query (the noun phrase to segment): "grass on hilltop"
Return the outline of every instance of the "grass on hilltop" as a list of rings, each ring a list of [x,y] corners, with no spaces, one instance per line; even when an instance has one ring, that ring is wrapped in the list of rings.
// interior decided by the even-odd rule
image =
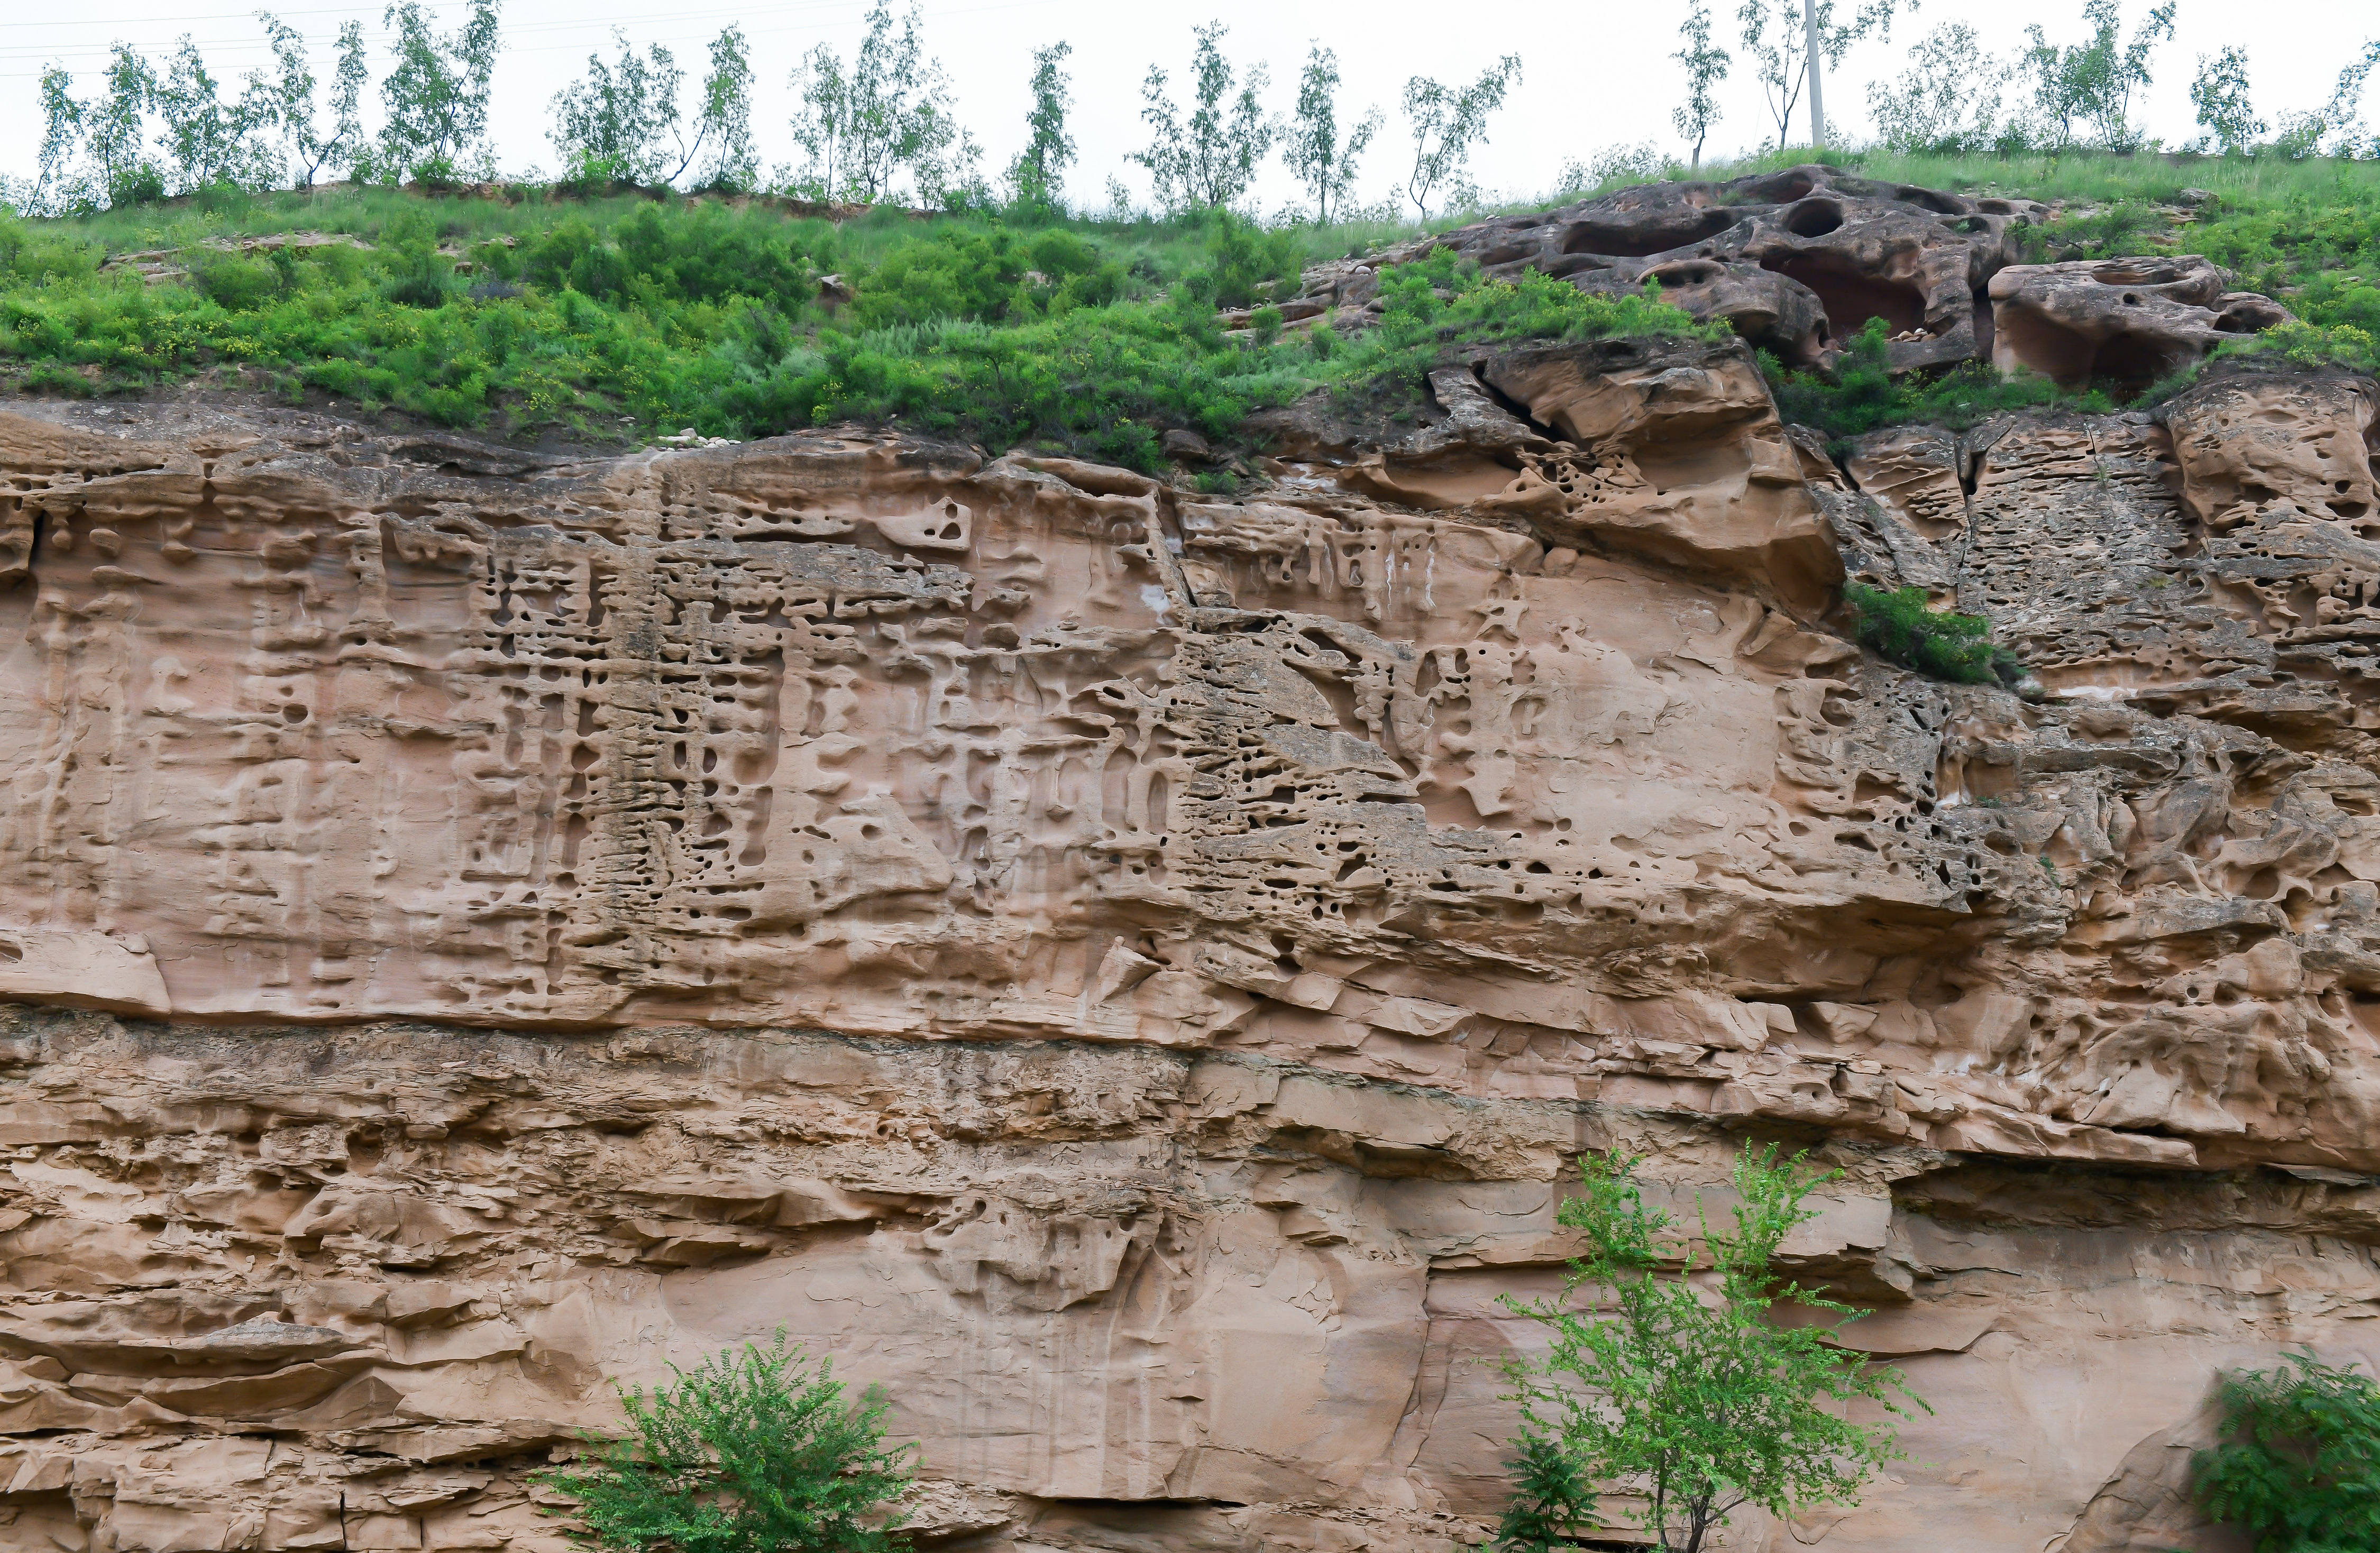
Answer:
[[[995,449],[1035,443],[1153,468],[1163,431],[1183,426],[1227,441],[1246,413],[1324,388],[1417,391],[1424,370],[1456,342],[1706,332],[1652,296],[1591,297],[1543,277],[1488,282],[1444,250],[1388,276],[1383,326],[1342,341],[1326,324],[1293,332],[1259,306],[1251,334],[1226,335],[1215,311],[1293,294],[1302,266],[1408,234],[1388,225],[1261,229],[1225,215],[1168,224],[916,217],[888,209],[840,225],[763,202],[528,198],[516,201],[364,191],[212,200],[54,223],[0,220],[0,351],[26,389],[73,394],[137,391],[202,370],[237,369],[292,396],[322,394],[458,426],[604,433],[687,426],[740,438],[850,419],[892,421]],[[349,233],[371,244],[238,253],[209,242],[303,229]],[[101,265],[111,252],[177,249],[188,278],[154,285]]]
[[[1323,390],[1417,393],[1424,370],[1462,341],[1704,333],[1653,297],[1589,297],[1556,282],[1488,283],[1445,253],[1390,273],[1386,323],[1343,339],[1325,326],[1289,330],[1259,305],[1252,334],[1223,334],[1214,310],[1290,295],[1303,265],[1374,250],[1423,231],[1391,222],[1263,229],[1232,218],[1116,222],[983,213],[922,219],[889,209],[837,224],[778,201],[570,196],[526,188],[497,198],[338,188],[304,194],[216,193],[56,222],[0,218],[0,376],[32,393],[125,393],[211,373],[280,392],[519,436],[547,431],[624,440],[684,426],[741,438],[849,419],[892,421],[988,447],[1046,446],[1152,468],[1162,431],[1183,426],[1228,443],[1247,412]],[[2369,370],[2380,323],[2380,163],[2148,157],[1852,156],[1830,157],[1877,180],[2066,202],[2025,237],[2032,259],[2200,250],[2289,304],[2305,324],[2249,345]],[[1857,345],[1835,374],[1772,373],[1787,415],[1840,434],[1914,420],[1953,425],[2033,404],[2100,405],[1971,367],[1930,381],[1889,380]],[[370,245],[242,255],[211,244],[304,229],[349,234]],[[151,285],[107,258],[150,249],[177,250],[188,278]],[[1719,180],[1809,159],[1791,151],[1706,171]]]

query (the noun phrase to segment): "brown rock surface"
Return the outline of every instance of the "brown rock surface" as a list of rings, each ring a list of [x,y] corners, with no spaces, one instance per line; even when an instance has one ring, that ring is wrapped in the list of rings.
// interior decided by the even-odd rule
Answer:
[[[889,1390],[929,1477],[917,1513],[952,1547],[1436,1551],[1479,1543],[1502,1493],[1500,1358],[1535,1341],[1495,1296],[1552,1288],[1566,1245],[1552,1211],[1582,1148],[1629,1147],[1679,1203],[1718,1182],[1744,1134],[1807,1142],[1843,1172],[1791,1250],[1798,1270],[1876,1308],[1843,1341],[1901,1363],[1934,1408],[1862,1508],[1789,1528],[1742,1523],[1731,1547],[2220,1547],[2173,1490],[2215,1372],[2304,1344],[2380,1360],[2380,773],[2368,667],[2380,638],[2374,385],[2340,377],[2219,375],[2153,417],[2047,418],[1863,438],[1841,459],[1779,425],[1741,349],[1594,346],[1497,354],[1434,379],[1435,418],[1386,446],[1321,426],[1248,497],[1205,500],[1128,472],[844,433],[617,457],[561,458],[274,412],[154,406],[0,418],[0,528],[20,581],[0,595],[0,759],[12,787],[0,853],[0,1548],[552,1548],[525,1474],[613,1408],[607,1385],[782,1326]],[[1925,681],[1862,656],[1823,622],[1844,573],[1985,609],[2042,682],[2038,699]]]
[[[2202,256],[2186,255],[2169,259],[2141,258],[2009,266],[1992,276],[1988,292],[1995,323],[1991,358],[2003,371],[2031,369],[2070,388],[2098,382],[2131,393],[2204,358],[2220,344],[2289,322],[2287,309],[2259,294],[2227,290],[2226,273]]]
[[[1636,186],[1551,211],[1501,218],[1462,229],[1442,238],[1495,275],[1529,268],[1568,278],[1586,289],[1633,289],[1658,281],[1666,298],[1701,318],[1724,318],[1746,338],[1778,351],[1788,362],[1815,362],[1878,318],[1893,339],[1888,357],[1895,369],[1942,366],[1991,353],[1983,288],[1997,270],[2020,257],[2010,234],[2045,211],[2036,201],[1966,196],[1869,179],[1815,164],[1725,182],[1684,182]]]

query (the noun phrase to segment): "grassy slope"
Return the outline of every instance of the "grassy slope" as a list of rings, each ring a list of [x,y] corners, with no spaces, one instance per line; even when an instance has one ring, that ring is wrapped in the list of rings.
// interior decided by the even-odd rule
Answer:
[[[289,394],[388,406],[445,424],[627,437],[686,426],[742,437],[852,418],[898,420],[997,448],[1036,443],[1150,467],[1159,431],[1179,425],[1225,438],[1246,411],[1312,391],[1412,381],[1450,339],[1592,334],[1684,327],[1678,315],[1633,298],[1613,305],[1557,285],[1486,286],[1439,263],[1398,282],[1387,327],[1347,341],[1320,331],[1259,339],[1225,338],[1211,324],[1214,303],[1250,300],[1302,266],[1416,235],[1418,228],[1370,225],[1259,232],[1211,224],[1025,224],[879,212],[839,227],[759,203],[740,210],[638,199],[495,200],[341,189],[303,196],[220,196],[59,222],[0,224],[0,371],[31,392],[127,392],[198,372],[230,372]],[[2070,207],[2039,234],[2037,258],[2202,250],[2286,300],[2313,327],[2284,343],[2294,352],[2368,365],[2380,315],[2380,164],[2078,156],[2048,159],[1857,158],[1861,173],[1898,182],[2059,200]],[[1792,413],[1840,432],[1912,418],[1953,422],[2049,397],[2041,384],[2001,385],[1974,371],[1935,385],[1891,385],[1854,362],[1839,382],[1779,379]],[[375,246],[244,259],[205,247],[206,240],[302,230],[352,233]],[[159,285],[98,268],[109,253],[180,249],[194,278]],[[817,298],[820,275],[839,274],[854,300],[832,311]],[[1710,172],[1722,178],[1795,159],[1791,153]],[[2175,208],[2188,188],[2218,197],[2191,212]]]

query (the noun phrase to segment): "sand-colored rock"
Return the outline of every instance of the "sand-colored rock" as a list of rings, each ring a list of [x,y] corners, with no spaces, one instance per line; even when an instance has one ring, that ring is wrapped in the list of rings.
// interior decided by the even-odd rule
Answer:
[[[2200,255],[2008,266],[1992,276],[1988,290],[1994,323],[1991,359],[2004,371],[2034,370],[2070,388],[2099,383],[2128,394],[2197,363],[2224,343],[2289,322],[2283,307],[2259,294],[2228,290],[2225,272]]]
[[[2034,418],[1826,446],[1780,425],[1739,346],[1490,351],[1439,373],[1424,425],[1367,444],[1320,424],[1245,497],[1203,498],[1130,472],[846,431],[620,457],[541,456],[452,437],[381,435],[303,413],[149,406],[0,417],[0,521],[21,581],[0,595],[0,1547],[172,1553],[192,1548],[554,1548],[526,1474],[615,1407],[608,1385],[783,1326],[889,1392],[929,1475],[917,1511],[949,1545],[1032,1552],[1475,1547],[1502,1495],[1500,1360],[1536,1340],[1497,1297],[1553,1288],[1569,1244],[1552,1215],[1581,1149],[1631,1147],[1671,1203],[1714,1192],[1743,1135],[1805,1142],[1842,1171],[1788,1252],[1797,1270],[1875,1308],[1841,1340],[1901,1365],[1934,1408],[1861,1508],[1788,1529],[1743,1522],[1730,1548],[2224,1547],[2175,1489],[2215,1373],[2302,1344],[2380,1361],[2380,774],[2372,738],[2374,387],[2338,376],[2219,374],[2155,417]],[[1925,682],[1860,654],[1826,612],[1845,574],[1986,611],[2039,678],[2040,697]]]

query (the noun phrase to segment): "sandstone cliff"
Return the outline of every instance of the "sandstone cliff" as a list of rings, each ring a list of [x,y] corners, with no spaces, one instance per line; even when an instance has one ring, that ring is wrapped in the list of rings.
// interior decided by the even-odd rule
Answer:
[[[1509,350],[1439,373],[1427,425],[1385,447],[1293,423],[1255,493],[1209,499],[1124,471],[855,433],[581,460],[198,401],[0,417],[0,1548],[90,1550],[552,1548],[525,1474],[614,1408],[607,1383],[782,1328],[888,1390],[930,1479],[916,1511],[934,1547],[1071,1553],[1286,1548],[1429,1553],[1479,1542],[1502,1497],[1500,1359],[1535,1341],[1495,1298],[1552,1288],[1567,1246],[1552,1213],[1582,1148],[1627,1146],[1680,1203],[1711,1186],[1745,1134],[1806,1143],[1842,1172],[1791,1247],[1797,1270],[1875,1308],[1844,1340],[1902,1365],[1933,1408],[1861,1510],[1735,1530],[1731,1548],[2213,1549],[2180,1493],[2212,1374],[2301,1344],[2380,1361],[2380,388],[2350,377],[2221,372],[2159,412],[1877,433],[1835,452],[1780,424],[1743,347],[1621,343]],[[2039,694],[1933,684],[1861,654],[1830,611],[1843,577],[1916,586],[1992,617]],[[1837,273],[1897,276],[1936,355],[1989,355],[1964,301],[1989,279],[1882,231],[1870,270],[1809,253],[1817,217],[1784,225],[1824,317],[1860,301]]]

